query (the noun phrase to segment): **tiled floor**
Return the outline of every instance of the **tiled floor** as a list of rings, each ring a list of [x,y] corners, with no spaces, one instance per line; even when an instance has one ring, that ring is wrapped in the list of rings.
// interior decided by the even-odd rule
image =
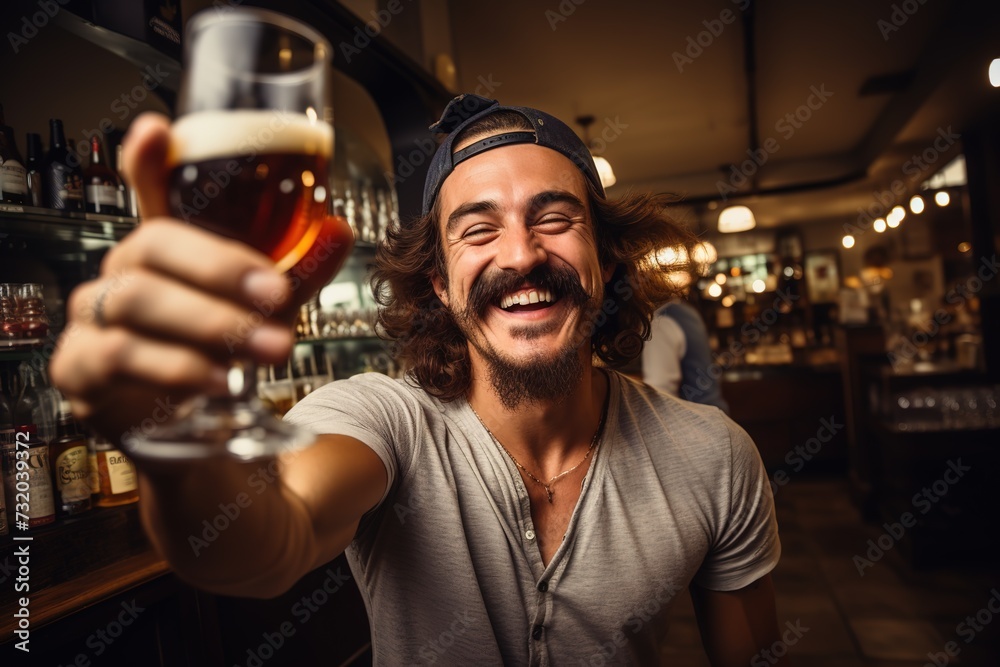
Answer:
[[[860,576],[853,556],[866,553],[868,539],[876,539],[885,531],[878,525],[865,523],[849,499],[847,483],[841,479],[797,480],[779,489],[776,500],[784,556],[773,574],[776,588],[779,626],[798,625],[801,636],[787,649],[795,667],[938,667],[947,666],[1000,667],[1000,615],[988,610],[987,602],[995,595],[994,609],[1000,608],[1000,561],[994,571],[962,564],[947,568],[913,569],[903,555],[904,548],[892,548]],[[707,667],[689,598],[685,596],[673,609],[669,642],[662,664],[671,667]],[[751,667],[773,664],[761,656]],[[896,546],[904,546],[905,533]]]

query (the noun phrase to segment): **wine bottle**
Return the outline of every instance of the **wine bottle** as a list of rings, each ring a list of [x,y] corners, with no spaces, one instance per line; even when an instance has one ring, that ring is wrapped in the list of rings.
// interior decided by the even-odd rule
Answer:
[[[27,184],[25,162],[18,151],[13,131],[5,122],[2,105],[0,105],[0,202],[19,205],[30,204]]]
[[[43,154],[40,134],[35,133],[27,133],[27,160],[26,167],[27,183],[30,201],[30,205],[40,207],[44,205],[42,168],[43,170]]]
[[[80,162],[76,155],[67,149],[63,125],[61,119],[50,119],[50,147],[43,166],[44,192],[44,204],[49,208],[73,211],[84,211],[83,192],[83,178]]]
[[[124,214],[124,202],[119,201],[121,184],[116,174],[108,165],[105,158],[100,140],[97,135],[93,135],[90,142],[91,149],[89,163],[83,172],[83,176],[85,192],[85,211],[92,213],[120,216]]]

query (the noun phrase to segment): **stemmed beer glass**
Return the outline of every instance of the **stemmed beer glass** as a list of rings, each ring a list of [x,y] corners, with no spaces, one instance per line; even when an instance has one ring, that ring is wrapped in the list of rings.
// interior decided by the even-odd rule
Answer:
[[[345,220],[328,215],[328,179],[334,144],[329,90],[331,45],[314,29],[281,14],[254,8],[232,8],[223,12],[207,10],[191,19],[186,29],[185,67],[167,160],[170,166],[169,203],[172,215],[220,235],[244,242],[271,257],[280,271],[289,271],[318,243],[333,250],[328,261],[340,264],[353,247],[353,235]],[[255,364],[239,360],[229,372],[230,397],[199,397],[187,406],[187,413],[170,423],[125,439],[125,448],[137,457],[164,459],[188,459],[230,455],[249,460],[307,446],[314,437],[269,415],[256,397],[257,374]]]

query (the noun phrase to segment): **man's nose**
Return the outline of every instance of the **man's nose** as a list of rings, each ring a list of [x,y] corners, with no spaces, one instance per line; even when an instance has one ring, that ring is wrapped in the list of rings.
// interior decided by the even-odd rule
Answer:
[[[508,226],[501,237],[495,261],[498,268],[514,270],[523,275],[527,275],[531,270],[547,261],[547,253],[537,236],[525,225]]]

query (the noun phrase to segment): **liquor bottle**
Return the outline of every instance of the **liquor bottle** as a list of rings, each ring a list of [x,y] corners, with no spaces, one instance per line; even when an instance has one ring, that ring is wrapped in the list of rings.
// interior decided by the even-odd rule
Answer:
[[[44,203],[42,170],[43,166],[43,154],[40,134],[35,133],[27,133],[27,159],[26,168],[27,184],[31,206],[42,207]]]
[[[17,444],[14,457],[17,462],[15,466],[19,472],[27,472],[28,494],[28,524],[31,528],[55,522],[55,507],[48,444],[38,438],[34,424],[22,424],[17,426],[15,436]]]
[[[50,119],[50,146],[43,165],[44,203],[49,208],[73,211],[84,211],[83,190],[83,177],[79,158],[67,149],[63,125],[61,119]]]
[[[72,415],[68,401],[61,401],[57,426],[57,438],[50,446],[50,462],[55,484],[57,514],[61,517],[76,515],[91,509],[91,493],[89,480],[88,451],[86,437],[80,432]]]
[[[32,424],[38,437],[47,445],[55,439],[56,435],[55,420],[58,406],[47,387],[40,388],[36,370],[26,362],[22,362],[19,368],[21,374],[22,386],[14,411],[15,417],[15,426],[23,424]]]
[[[85,211],[92,213],[121,216],[125,214],[123,203],[119,201],[119,188],[121,184],[116,174],[108,165],[105,158],[100,140],[97,135],[93,135],[90,142],[90,158],[89,163],[83,171],[83,178],[85,193]]]
[[[138,485],[136,472],[133,464],[122,452],[114,448],[111,444],[105,441],[98,443],[97,459],[101,488],[101,493],[97,505],[101,507],[113,507],[138,501]]]
[[[116,168],[118,175],[120,184],[120,197],[121,205],[127,216],[134,217],[139,217],[138,202],[138,197],[135,189],[130,186],[125,179],[123,172],[123,146],[120,142],[116,147]]]
[[[2,105],[0,105],[0,202],[19,205],[30,204],[27,185],[25,162],[18,151],[13,130],[5,124]]]

